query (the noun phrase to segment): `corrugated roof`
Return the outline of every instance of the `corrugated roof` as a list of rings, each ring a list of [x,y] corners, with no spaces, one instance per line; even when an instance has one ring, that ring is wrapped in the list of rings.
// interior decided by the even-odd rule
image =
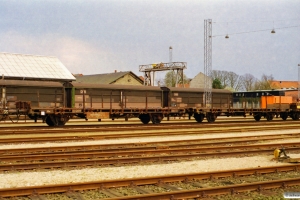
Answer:
[[[142,79],[141,81],[140,78],[130,71],[125,71],[127,72],[118,72],[102,74],[88,75],[79,76],[75,76],[76,78],[76,82],[87,83],[104,84],[111,84],[121,78],[130,73],[133,76],[142,83]]]
[[[71,81],[76,79],[61,62],[55,57],[51,57],[31,55],[20,54],[4,53],[0,53],[0,76],[5,79],[15,79],[38,80],[44,80],[67,81]]]

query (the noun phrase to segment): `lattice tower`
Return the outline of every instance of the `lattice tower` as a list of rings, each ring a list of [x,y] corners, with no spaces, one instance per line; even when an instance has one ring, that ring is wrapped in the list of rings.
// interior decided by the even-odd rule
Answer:
[[[204,103],[205,107],[206,107],[210,108],[212,104],[212,82],[211,78],[212,70],[212,21],[211,19],[207,19],[205,20],[204,21],[204,76]]]

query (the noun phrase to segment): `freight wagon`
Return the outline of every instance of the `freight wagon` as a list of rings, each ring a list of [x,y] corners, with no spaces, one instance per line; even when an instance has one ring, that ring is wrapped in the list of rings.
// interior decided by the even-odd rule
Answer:
[[[63,125],[69,120],[72,115],[71,109],[66,108],[65,94],[65,90],[62,84],[58,82],[36,81],[12,80],[0,80],[1,93],[0,110],[0,119],[6,119],[13,115],[17,116],[17,120],[22,115],[28,116],[30,118],[36,120],[41,117],[49,126],[54,126]]]
[[[145,124],[149,123],[150,120],[153,123],[160,123],[164,117],[179,116],[188,115],[189,117],[193,116],[200,121],[198,116],[205,116],[210,109],[203,109],[203,97],[204,91],[203,89],[189,88],[162,87],[144,86],[136,86],[97,84],[84,84],[75,82],[71,84],[75,94],[73,102],[73,111],[78,112],[77,116],[88,119],[123,118],[127,119],[133,117],[137,117]],[[214,120],[218,114],[219,115],[222,110],[228,108],[231,102],[232,93],[227,90],[213,90],[213,110]]]
[[[212,89],[212,103],[211,108],[206,108],[204,104],[204,95],[205,91],[201,88],[181,88],[171,87],[169,88],[163,87],[164,94],[165,98],[164,103],[164,107],[169,107],[171,115],[177,115],[182,116],[188,113],[189,119],[192,115],[197,122],[202,122],[205,116],[209,122],[214,122],[217,116],[224,114],[225,115],[227,114],[228,108],[232,107],[232,94],[229,90],[217,89]]]
[[[127,119],[133,117],[139,117],[143,123],[147,124],[150,120],[154,123],[160,123],[166,111],[162,106],[162,90],[158,87],[134,86],[121,85],[99,84],[83,84],[74,82],[72,85],[73,94],[72,99],[72,105],[73,111],[78,116],[87,119],[98,119],[98,120],[110,118],[114,119],[117,118],[123,118]]]
[[[275,115],[280,117],[285,121],[289,116],[294,120],[299,119],[299,107],[294,103],[287,103],[288,99],[281,97],[260,97],[265,99],[261,102],[262,107],[245,106],[237,108],[234,107],[234,94],[228,90],[218,89],[212,89],[212,101],[208,108],[204,104],[204,90],[199,88],[185,88],[142,86],[115,85],[105,84],[86,84],[75,82],[67,82],[63,83],[43,81],[9,80],[0,80],[1,95],[0,108],[0,120],[4,120],[14,115],[18,120],[21,115],[25,115],[34,120],[41,119],[50,126],[62,126],[70,119],[76,116],[85,119],[108,119],[123,118],[128,119],[134,117],[139,118],[143,124],[147,124],[151,121],[155,124],[159,124],[164,117],[183,116],[194,117],[197,122],[201,122],[206,118],[208,122],[214,122],[218,116],[241,116],[252,115],[257,122],[264,116],[267,120],[272,120]],[[245,102],[240,102],[244,105]]]
[[[284,91],[279,91],[273,90],[275,91],[268,91],[246,92],[233,92],[233,107],[236,112],[244,110],[245,115],[247,113],[253,115],[255,120],[258,121],[263,117],[267,119],[268,121],[273,120],[274,116],[278,117],[280,116],[284,121],[290,116],[294,120],[298,120],[300,115],[299,114],[299,103],[293,102],[293,96],[284,96]]]

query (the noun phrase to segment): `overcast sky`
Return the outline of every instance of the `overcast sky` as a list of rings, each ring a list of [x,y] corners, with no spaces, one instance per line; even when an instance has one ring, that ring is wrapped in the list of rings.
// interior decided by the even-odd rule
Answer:
[[[169,62],[169,46],[173,46],[172,61],[187,62],[187,69],[183,72],[191,79],[197,74],[204,71],[204,20],[209,18],[213,20],[212,31],[212,69],[232,71],[240,75],[249,73],[260,79],[263,74],[272,75],[277,80],[298,80],[298,64],[300,64],[300,0],[175,0],[47,0],[0,0],[0,52],[40,55],[57,57],[72,73],[93,74],[109,73],[116,71],[131,71],[140,76],[139,65],[163,62]],[[275,28],[276,34],[271,34],[272,28]],[[225,39],[225,34],[229,34],[229,39]]]

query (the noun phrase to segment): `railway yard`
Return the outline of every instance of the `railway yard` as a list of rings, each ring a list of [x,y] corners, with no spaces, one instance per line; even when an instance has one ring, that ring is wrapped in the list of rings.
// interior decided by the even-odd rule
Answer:
[[[110,37],[115,41],[126,36],[120,28],[105,37],[105,43],[101,42],[102,31],[95,32],[100,36],[100,42],[89,45],[83,37],[63,37],[59,55],[76,71],[71,72],[57,57],[14,53],[0,53],[0,69],[1,73],[0,86],[0,200],[124,200],[128,199],[145,200],[253,200],[300,198],[300,64],[298,64],[298,81],[275,80],[272,74],[270,76],[263,74],[260,81],[248,72],[260,73],[265,64],[261,62],[265,56],[259,53],[254,57],[249,54],[254,63],[247,67],[246,74],[240,76],[234,72],[221,70],[212,70],[212,38],[220,35],[212,35],[212,19],[206,19],[204,23],[204,73],[193,67],[193,78],[186,77],[187,62],[172,62],[172,46],[169,47],[169,62],[163,62],[139,65],[139,71],[145,75],[140,76],[132,72],[130,68],[146,55],[148,60],[152,56],[143,49],[136,54],[133,62],[117,62],[119,58],[129,57],[134,50],[116,57],[118,51],[110,50],[107,45]],[[248,61],[242,56],[227,56],[223,54],[220,58],[226,70],[230,68],[229,62],[223,62],[221,57],[234,58],[238,71]],[[271,61],[276,60],[284,69],[293,70],[285,60],[273,55]],[[93,60],[100,63],[90,65],[96,67],[92,74],[87,75],[80,72],[89,73],[87,69]],[[105,53],[113,56],[112,62],[115,68],[114,73],[105,73],[113,69],[106,64],[111,60]],[[280,68],[267,61],[268,71],[275,72]],[[85,51],[74,51],[72,46],[65,45],[65,42],[79,47]],[[43,34],[51,35],[49,41],[66,34]],[[164,79],[158,77],[154,73],[167,72]],[[88,58],[88,62],[77,62],[80,56]],[[42,54],[44,42],[37,45]],[[297,27],[290,24],[286,27],[275,27],[279,29]],[[115,15],[100,14],[114,20]],[[233,34],[267,31],[263,30],[241,32]],[[105,20],[99,27],[109,27]],[[101,43],[101,51],[93,47]],[[149,17],[161,17],[150,12]],[[114,37],[117,32],[122,33],[122,37]],[[51,22],[49,27],[45,31],[52,31]],[[93,57],[91,52],[97,52],[97,56]],[[273,23],[272,35],[276,31]],[[238,64],[239,58],[243,61],[242,65]],[[122,7],[120,13],[126,15]],[[30,38],[27,42],[35,44]],[[83,4],[82,9],[90,5]],[[179,29],[187,32],[191,29]],[[72,52],[79,53],[73,57]],[[119,27],[116,22],[113,27]],[[126,47],[132,47],[130,42]],[[62,26],[59,31],[65,30]],[[21,36],[27,33],[22,31]],[[148,42],[152,40],[139,40]],[[180,19],[186,15],[180,15]]]
[[[197,123],[183,119],[164,121],[160,124],[142,125],[137,118],[126,121],[122,120],[92,121],[84,122],[77,120],[71,120],[65,127],[48,127],[41,123],[23,123],[15,124],[1,122],[0,130],[0,200],[16,199],[25,200],[30,199],[53,200],[75,199],[82,200],[111,199],[284,199],[283,192],[297,192],[300,188],[300,157],[299,120],[268,120],[255,121],[251,118],[221,118],[216,123]],[[289,157],[274,158],[274,150],[283,148]]]

